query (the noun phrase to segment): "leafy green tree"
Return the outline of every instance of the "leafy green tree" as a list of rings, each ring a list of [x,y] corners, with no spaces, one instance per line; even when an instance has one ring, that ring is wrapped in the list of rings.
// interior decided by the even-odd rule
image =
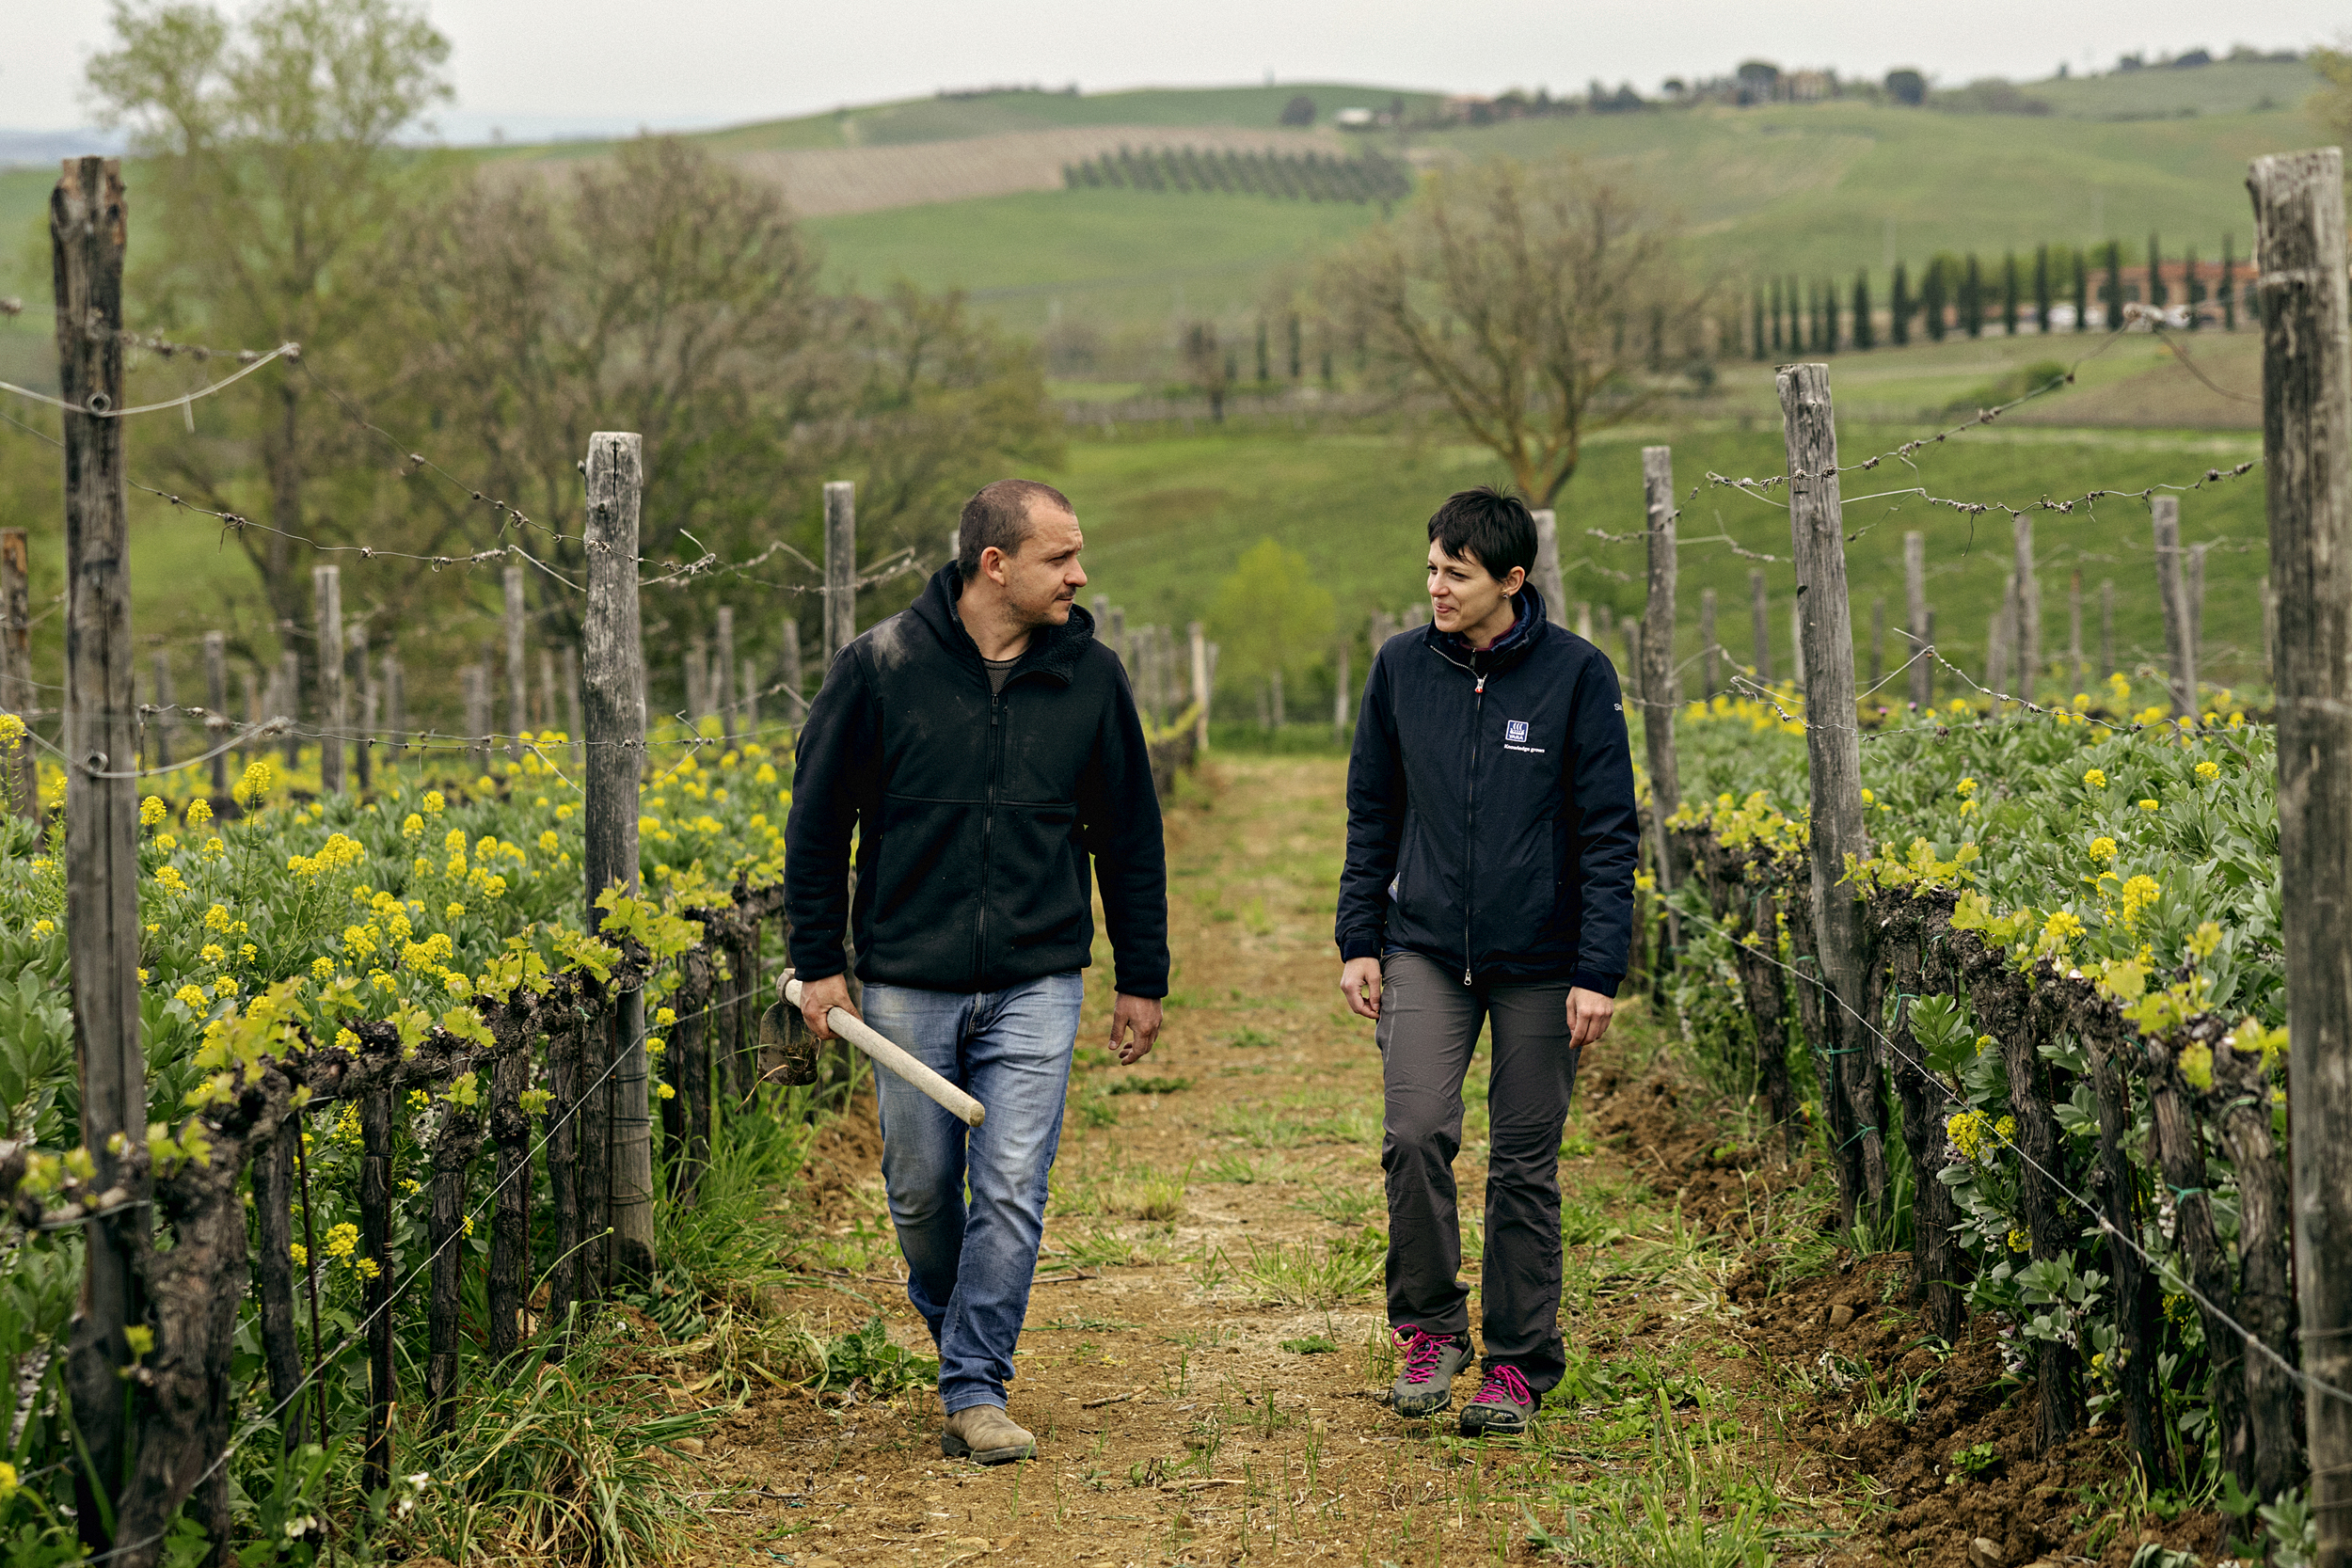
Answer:
[[[2053,302],[2051,255],[2049,246],[2044,243],[2037,247],[2034,262],[2033,278],[2034,311],[2038,333],[2047,334],[2050,329],[2050,317]]]
[[[1396,391],[1433,390],[1470,437],[1496,453],[1533,505],[1549,506],[1578,468],[1587,431],[1645,417],[1666,392],[1661,378],[1643,374],[1640,325],[1651,321],[1656,338],[1686,341],[1712,313],[1704,292],[1689,283],[1677,261],[1677,231],[1632,187],[1611,182],[1574,158],[1562,156],[1530,164],[1500,160],[1436,171],[1395,219],[1381,223],[1323,262],[1317,284],[1329,317],[1352,334],[1376,376]]]
[[[2236,330],[2235,279],[2234,275],[2233,236],[2225,232],[2217,288],[2217,299],[2221,309],[2224,331]]]
[[[2160,250],[2157,236],[2152,232],[2148,244],[2148,278],[2146,301],[2153,308],[2162,310],[2169,303],[2169,290],[2163,279]]]
[[[1856,351],[1869,351],[1875,347],[1875,331],[1867,273],[1865,269],[1857,271],[1853,285],[1851,302],[1851,342]]]
[[[1981,337],[1984,321],[1984,286],[1980,267],[1976,255],[1972,252],[1965,257],[1958,293],[1958,304],[1963,329],[1972,339]]]
[[[1758,362],[1766,359],[1768,351],[1764,292],[1760,284],[1753,292],[1752,334],[1752,357]]]
[[[2016,256],[2013,251],[2005,255],[2002,283],[2002,316],[2005,334],[2012,338],[2017,335],[2020,306],[2020,274]]]
[[[88,62],[87,80],[103,123],[127,128],[132,148],[152,169],[143,187],[141,262],[130,283],[143,322],[239,347],[300,341],[310,360],[344,374],[379,368],[396,342],[403,279],[389,264],[394,240],[436,198],[449,166],[397,144],[451,91],[442,71],[451,47],[417,7],[391,0],[265,0],[237,26],[211,5],[141,0],[114,8],[111,44]],[[373,521],[373,476],[357,471],[371,440],[302,373],[271,373],[256,395],[217,401],[206,410],[206,439],[168,438],[148,451],[187,494],[214,509],[261,514],[269,526],[231,534],[257,573],[273,622],[305,627],[310,619],[310,543],[346,545]],[[238,479],[245,451],[259,458],[262,496],[249,499]]]
[[[2089,331],[2090,275],[2090,254],[2086,251],[2074,251],[2072,269],[2074,289],[2073,301],[2074,308],[2074,329],[2078,334]]]
[[[2338,49],[2320,48],[2311,51],[2307,58],[2325,85],[2309,100],[2308,108],[2328,140],[2340,144],[2352,143],[2352,47]]]
[[[2106,278],[2102,290],[2107,330],[2118,330],[2122,325],[2124,302],[2124,288],[2122,270],[2120,242],[2111,240],[2106,246]]]
[[[2207,298],[2207,290],[2199,276],[2196,247],[2190,246],[2185,252],[2185,265],[2184,302],[2188,309],[2188,326],[2192,331],[2201,326],[2201,313],[2198,308]]]
[[[1784,326],[1782,287],[1780,279],[1774,277],[1770,285],[1770,348],[1774,355],[1781,353],[1784,347]]]
[[[1927,84],[1924,75],[1916,70],[1905,68],[1889,71],[1884,78],[1883,85],[1885,94],[1897,103],[1908,106],[1917,106],[1923,103],[1927,94]]]
[[[1904,263],[1898,261],[1894,269],[1890,291],[1890,325],[1892,342],[1898,346],[1906,346],[1910,341],[1910,319],[1915,307],[1909,292],[1907,269]]]
[[[1819,287],[1820,331],[1820,350],[1825,354],[1835,354],[1839,346],[1840,333],[1837,294],[1834,281],[1824,280]]]
[[[1240,556],[1234,571],[1219,583],[1206,619],[1220,645],[1220,677],[1235,676],[1253,689],[1279,672],[1287,682],[1321,663],[1331,640],[1336,620],[1331,593],[1316,581],[1305,557],[1267,537]]]

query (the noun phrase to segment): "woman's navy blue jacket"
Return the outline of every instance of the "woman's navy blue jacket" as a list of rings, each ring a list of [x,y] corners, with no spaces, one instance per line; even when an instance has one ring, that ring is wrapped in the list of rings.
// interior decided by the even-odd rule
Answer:
[[[1547,620],[1540,596],[1530,586],[1514,600],[1518,619],[1493,648],[1475,652],[1432,625],[1391,637],[1376,654],[1364,694],[1347,778],[1348,832],[1335,932],[1343,959],[1410,949],[1473,981],[1561,980],[1613,997],[1627,971],[1639,828],[1629,746],[1616,672],[1598,648]]]

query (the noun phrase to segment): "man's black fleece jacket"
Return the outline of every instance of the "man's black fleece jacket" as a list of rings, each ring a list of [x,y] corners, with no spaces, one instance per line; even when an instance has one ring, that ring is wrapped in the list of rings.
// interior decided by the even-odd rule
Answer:
[[[1137,710],[1119,657],[1094,640],[1091,618],[1073,605],[1068,625],[1038,628],[998,694],[956,610],[961,581],[953,562],[932,578],[916,603],[857,638],[835,657],[798,738],[786,870],[792,964],[805,981],[842,973],[844,927],[853,925],[857,974],[867,981],[954,992],[986,992],[1089,965],[1093,940],[1089,860],[1100,875],[1120,993],[1157,999],[1168,991],[1166,876],[1160,815]],[[847,885],[852,829],[858,870],[853,911]]]
[[[1476,652],[1432,626],[1393,636],[1375,655],[1357,727],[1347,785],[1349,826],[1335,933],[1345,960],[1402,948],[1431,958],[1470,979],[1507,982],[1561,980],[1613,997],[1627,970],[1638,840],[1637,809],[1628,735],[1615,671],[1598,648],[1546,620],[1541,599],[1531,587],[1517,596],[1515,626],[1489,649]]]

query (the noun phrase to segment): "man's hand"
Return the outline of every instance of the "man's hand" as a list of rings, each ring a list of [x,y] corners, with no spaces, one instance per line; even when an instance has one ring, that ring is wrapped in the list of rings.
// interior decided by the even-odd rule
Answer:
[[[1163,1022],[1163,1006],[1160,999],[1117,994],[1109,1032],[1109,1045],[1118,1053],[1121,1065],[1131,1066],[1145,1057],[1152,1051]]]
[[[862,1021],[862,1015],[851,999],[846,973],[815,981],[803,981],[801,1010],[807,1026],[819,1039],[834,1040],[835,1037],[827,1020],[828,1009],[838,1006]]]
[[[1566,998],[1566,1022],[1570,1029],[1572,1046],[1581,1049],[1600,1040],[1608,1031],[1613,1015],[1614,1000],[1591,990],[1572,987]]]
[[[1376,958],[1359,958],[1345,962],[1341,982],[1342,990],[1351,1011],[1361,1017],[1375,1021],[1378,1020],[1382,984],[1381,961]]]

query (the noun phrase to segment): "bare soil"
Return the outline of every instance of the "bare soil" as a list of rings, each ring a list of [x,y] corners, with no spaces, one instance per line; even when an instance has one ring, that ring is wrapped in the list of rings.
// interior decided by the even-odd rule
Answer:
[[[1588,1058],[1563,1152],[1571,1274],[1564,1328],[1595,1389],[1545,1413],[1540,1441],[1461,1442],[1449,1420],[1404,1422],[1380,1402],[1391,1376],[1376,1251],[1364,1272],[1363,1227],[1385,1227],[1378,1161],[1379,1076],[1369,1026],[1343,1010],[1329,931],[1343,813],[1337,760],[1217,758],[1182,784],[1168,810],[1175,984],[1161,1049],[1129,1070],[1104,1060],[1108,955],[1098,953],[1040,1270],[1010,1392],[1010,1415],[1039,1435],[1039,1461],[990,1469],[941,1458],[934,1394],[777,1390],[733,1412],[711,1433],[705,1457],[718,1488],[689,1560],[696,1564],[1235,1563],[1248,1559],[1400,1565],[1538,1560],[1531,1528],[1574,1542],[1571,1560],[1607,1561],[1593,1522],[1612,1494],[1660,1471],[1661,1420],[1734,1480],[1675,1495],[1710,1522],[1751,1511],[1776,1561],[1966,1564],[1979,1536],[2009,1568],[2047,1559],[2123,1565],[2149,1530],[2123,1510],[2125,1466],[2109,1430],[2032,1458],[2023,1390],[2002,1380],[1998,1342],[1982,1327],[1955,1348],[1931,1344],[1907,1310],[1908,1259],[1842,1256],[1821,1243],[1819,1188],[1744,1140],[1739,1117],[1687,1075],[1638,999]],[[844,1119],[821,1143],[807,1282],[776,1304],[823,1334],[842,1334],[879,1313],[896,1343],[930,1354],[887,1232],[869,1108]],[[1479,1214],[1485,1153],[1481,1058],[1458,1170],[1466,1216]],[[2207,1516],[2163,1528],[2164,1540],[2211,1553]],[[1952,1454],[1979,1443],[1995,1456],[1956,1481]],[[1915,1409],[1888,1409],[1888,1389],[1920,1379]],[[1704,1550],[1645,1560],[1731,1563]]]

